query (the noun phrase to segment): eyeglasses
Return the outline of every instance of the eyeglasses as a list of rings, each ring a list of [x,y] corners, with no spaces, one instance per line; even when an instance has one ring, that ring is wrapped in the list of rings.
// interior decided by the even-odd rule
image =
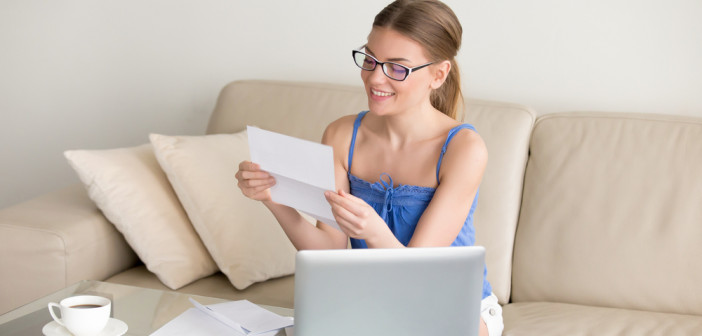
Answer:
[[[376,58],[359,50],[365,47],[361,47],[357,50],[353,50],[352,53],[355,64],[360,68],[367,71],[374,71],[377,65],[381,65],[384,74],[389,78],[398,81],[403,81],[414,71],[421,69],[434,63],[432,62],[412,68],[393,62],[379,62]]]

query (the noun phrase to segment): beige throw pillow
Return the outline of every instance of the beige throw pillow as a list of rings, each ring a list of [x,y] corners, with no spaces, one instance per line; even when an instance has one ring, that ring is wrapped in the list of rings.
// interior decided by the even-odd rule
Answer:
[[[71,150],[63,153],[87,189],[89,196],[106,217],[122,233],[129,244],[149,270],[155,274],[167,286],[172,289],[177,289],[191,282],[214,273],[218,269],[193,228],[170,185],[154,156],[151,145],[146,144],[137,147],[102,150]]]
[[[247,133],[244,131],[236,134],[223,134],[199,136],[168,136],[153,134],[150,137],[157,158],[171,183],[197,232],[222,272],[227,275],[231,283],[238,289],[243,289],[254,283],[294,273],[295,249],[272,214],[262,203],[245,198],[237,186],[235,174],[241,161],[249,159]]]

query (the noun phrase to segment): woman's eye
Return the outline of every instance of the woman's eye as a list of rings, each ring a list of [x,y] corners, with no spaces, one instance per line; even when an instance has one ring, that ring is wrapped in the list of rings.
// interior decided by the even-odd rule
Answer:
[[[391,64],[390,69],[394,74],[402,74],[406,73],[407,69],[399,65],[393,64]]]
[[[364,64],[367,65],[372,66],[375,62],[372,58],[368,57],[367,56],[364,60]]]

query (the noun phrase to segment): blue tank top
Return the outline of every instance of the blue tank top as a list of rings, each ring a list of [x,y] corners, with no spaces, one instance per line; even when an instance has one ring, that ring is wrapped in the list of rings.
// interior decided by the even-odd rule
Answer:
[[[398,240],[406,246],[410,240],[421,216],[429,204],[435,192],[436,188],[410,185],[399,185],[395,187],[391,177],[385,173],[380,175],[379,181],[371,183],[355,176],[350,173],[358,128],[367,111],[359,113],[354,123],[354,128],[348,158],[348,176],[351,194],[362,199],[372,206],[385,222]],[[450,246],[471,246],[475,244],[475,232],[473,224],[473,215],[477,202],[478,194],[476,193],[467,218],[457,237]],[[471,124],[462,124],[451,129],[442,148],[436,169],[437,185],[439,181],[439,173],[442,159],[450,141],[457,132],[462,129],[476,130]],[[483,299],[491,294],[492,289],[486,277],[488,271],[484,268]],[[366,241],[350,238],[352,248],[367,248]]]

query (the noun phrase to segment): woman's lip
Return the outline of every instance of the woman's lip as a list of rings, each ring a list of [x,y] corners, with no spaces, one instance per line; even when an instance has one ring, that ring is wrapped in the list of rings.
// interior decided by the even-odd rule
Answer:
[[[392,96],[395,94],[391,92],[389,92],[381,91],[373,89],[370,89],[371,93],[376,96],[383,97],[387,97]]]

